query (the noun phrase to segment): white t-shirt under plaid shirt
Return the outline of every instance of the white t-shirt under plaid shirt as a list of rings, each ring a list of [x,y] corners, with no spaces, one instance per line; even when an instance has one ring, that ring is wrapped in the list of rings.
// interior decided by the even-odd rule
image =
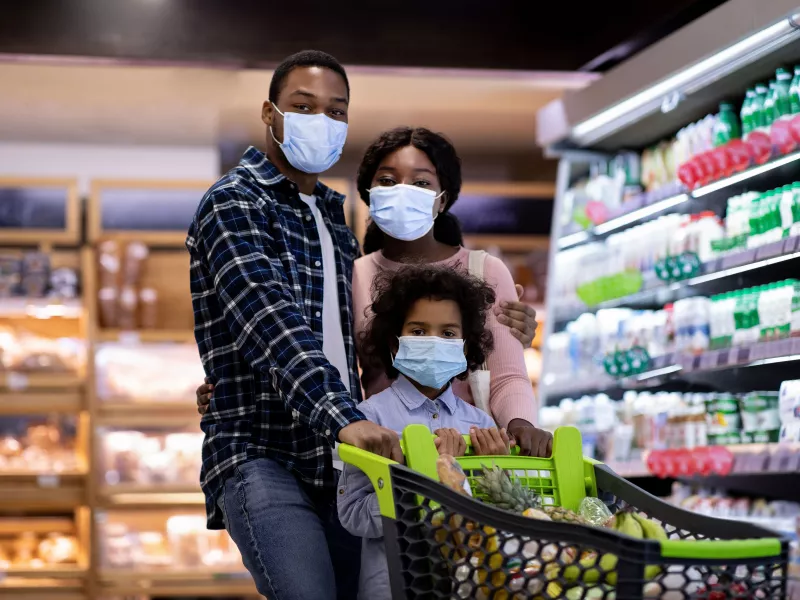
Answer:
[[[308,205],[311,210],[317,226],[321,246],[323,277],[324,277],[322,319],[323,345],[323,352],[328,360],[339,372],[345,387],[350,391],[348,372],[348,365],[341,323],[339,298],[337,288],[337,272],[333,242],[317,204],[317,197],[300,193],[300,199]]]

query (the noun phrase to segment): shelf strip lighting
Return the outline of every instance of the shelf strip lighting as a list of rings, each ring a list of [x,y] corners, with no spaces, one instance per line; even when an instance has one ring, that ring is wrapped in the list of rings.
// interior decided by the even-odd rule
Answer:
[[[740,61],[746,58],[749,63],[766,53],[774,50],[774,43],[785,36],[787,42],[798,33],[793,27],[791,19],[783,19],[777,23],[753,34],[667,78],[645,90],[575,125],[572,131],[572,137],[581,144],[592,143],[595,138],[604,133],[602,129],[612,127],[615,121],[621,121],[632,114],[652,106],[654,111],[661,103],[663,98],[701,80],[715,80],[725,75],[732,69],[741,68]]]
[[[670,290],[676,290],[684,286],[692,286],[727,277],[733,275],[757,269],[774,264],[780,263],[800,257],[800,251],[774,257],[719,271],[696,277],[688,280],[684,283],[678,282],[670,286]]]
[[[658,377],[678,372],[682,370],[682,365],[670,365],[659,369],[656,369],[642,373],[636,376],[636,381],[644,381],[649,379]]]
[[[671,197],[613,219],[599,225],[594,228],[595,233],[601,235],[609,232],[629,224],[653,215],[688,201],[691,198],[686,194],[679,194],[679,195]]]
[[[778,357],[760,359],[741,366],[748,367],[752,367],[773,364],[786,362],[790,362],[800,360],[800,354],[791,355]]]
[[[797,152],[757,167],[752,168],[722,180],[704,186],[691,193],[694,198],[698,198],[735,184],[753,177],[796,161],[800,158],[800,152]]]
[[[575,233],[564,236],[558,239],[557,245],[559,249],[563,249],[580,244],[588,240],[590,236],[588,232],[584,231],[580,231]]]

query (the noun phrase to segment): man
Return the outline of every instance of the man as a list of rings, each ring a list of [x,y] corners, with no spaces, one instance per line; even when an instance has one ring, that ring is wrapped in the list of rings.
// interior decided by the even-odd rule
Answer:
[[[226,528],[237,545],[260,593],[272,600],[354,599],[357,592],[360,544],[340,527],[335,506],[336,473],[332,465],[332,449],[337,440],[401,461],[398,435],[364,419],[356,407],[360,394],[353,339],[352,307],[348,287],[359,245],[345,224],[341,196],[318,182],[318,175],[334,164],[341,153],[347,131],[349,84],[344,70],[334,58],[322,52],[306,51],[291,56],[275,70],[261,118],[267,126],[266,155],[251,147],[238,164],[204,195],[190,228],[186,243],[191,255],[191,287],[195,319],[195,335],[205,370],[214,385],[214,399],[200,426],[205,434],[201,483],[205,495],[209,529]]]

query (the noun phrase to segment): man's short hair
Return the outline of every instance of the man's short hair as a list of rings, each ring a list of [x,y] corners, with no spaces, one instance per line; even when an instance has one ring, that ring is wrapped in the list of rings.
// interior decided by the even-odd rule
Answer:
[[[269,101],[276,104],[279,95],[283,88],[288,75],[296,68],[303,67],[319,67],[328,69],[340,75],[344,80],[347,90],[348,99],[350,90],[349,83],[345,70],[336,58],[324,52],[316,50],[305,50],[294,54],[285,59],[274,71],[271,82],[269,92]]]

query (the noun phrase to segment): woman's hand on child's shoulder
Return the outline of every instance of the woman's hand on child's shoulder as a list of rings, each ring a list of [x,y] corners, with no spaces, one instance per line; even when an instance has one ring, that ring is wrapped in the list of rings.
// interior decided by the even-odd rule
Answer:
[[[509,455],[512,443],[505,429],[489,428],[491,429],[481,429],[472,427],[470,431],[470,437],[475,454],[480,455]]]
[[[458,430],[451,428],[442,428],[437,430],[433,433],[437,436],[435,444],[440,455],[447,454],[456,457],[463,456],[466,451],[466,443],[462,435]]]

